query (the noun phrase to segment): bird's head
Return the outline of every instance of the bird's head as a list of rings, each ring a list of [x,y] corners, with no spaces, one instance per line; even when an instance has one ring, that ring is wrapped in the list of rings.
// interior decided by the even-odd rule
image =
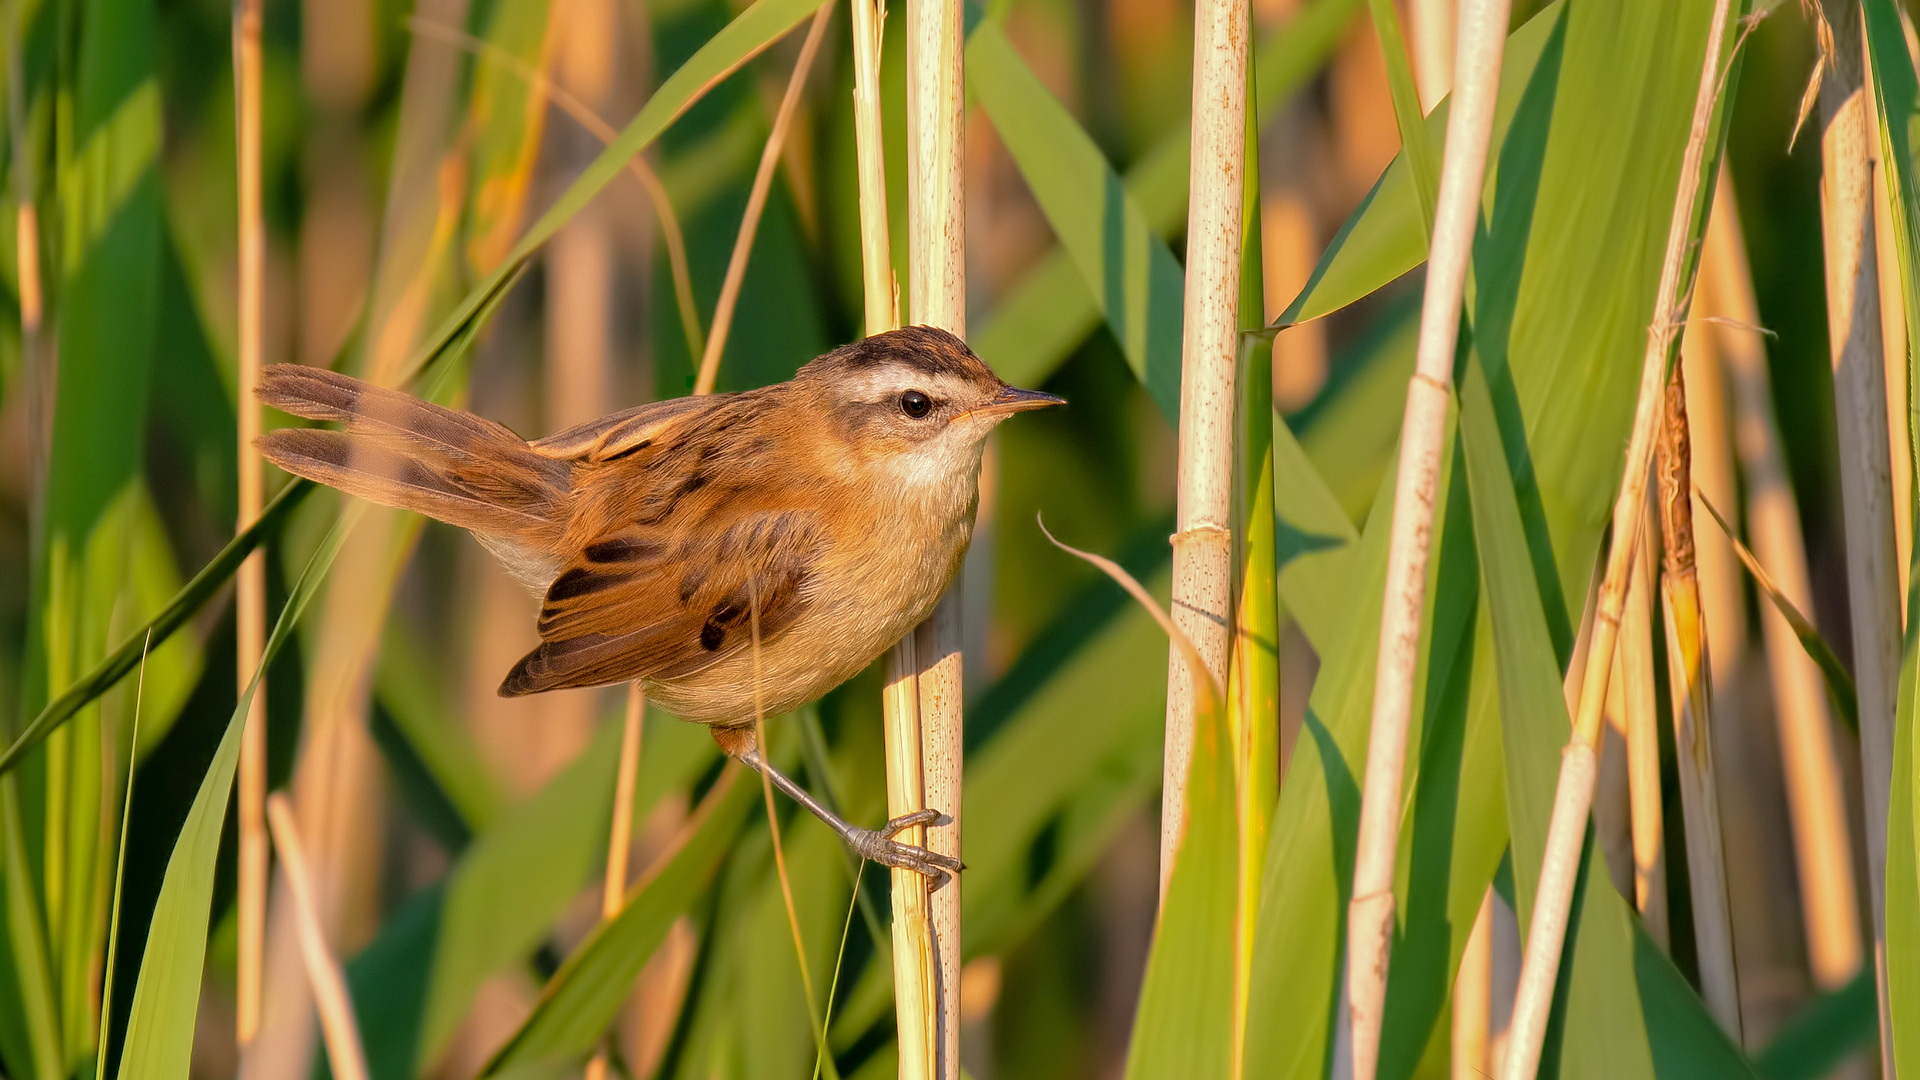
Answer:
[[[809,362],[794,381],[815,394],[833,424],[856,451],[875,458],[907,456],[923,468],[977,463],[983,439],[1001,422],[1015,413],[1066,404],[1063,398],[1013,387],[999,378],[957,337],[936,327],[912,326],[867,337]]]

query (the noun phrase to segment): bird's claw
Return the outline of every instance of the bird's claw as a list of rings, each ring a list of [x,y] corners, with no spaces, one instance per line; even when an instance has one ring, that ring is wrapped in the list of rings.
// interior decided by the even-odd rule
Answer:
[[[913,826],[931,824],[942,816],[937,810],[925,809],[892,819],[878,831],[854,828],[848,839],[855,851],[864,858],[890,867],[915,871],[931,879],[935,888],[945,884],[951,873],[956,873],[966,868],[959,859],[932,851],[924,847],[901,843],[892,839],[894,835]]]

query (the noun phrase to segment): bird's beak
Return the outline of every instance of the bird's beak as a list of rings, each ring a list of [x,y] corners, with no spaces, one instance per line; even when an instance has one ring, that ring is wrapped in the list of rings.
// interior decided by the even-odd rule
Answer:
[[[1065,405],[1065,399],[1049,394],[1007,386],[1003,386],[996,396],[987,404],[962,415],[969,416],[983,416],[1001,418],[1019,412]]]

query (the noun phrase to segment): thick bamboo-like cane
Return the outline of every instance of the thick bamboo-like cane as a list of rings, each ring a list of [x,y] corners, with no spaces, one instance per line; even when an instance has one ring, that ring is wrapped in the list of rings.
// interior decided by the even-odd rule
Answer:
[[[1862,959],[1856,885],[1842,779],[1823,678],[1786,621],[1771,604],[1761,604],[1761,623],[1775,710],[1810,967],[1815,986],[1832,990],[1853,977]],[[1735,416],[1735,444],[1746,489],[1746,526],[1752,549],[1784,595],[1802,611],[1811,611],[1811,585],[1797,508],[1776,423],[1767,363],[1731,179],[1722,169],[1702,254],[1699,296],[1708,313],[1724,321],[1711,324],[1727,367]]]
[[[1177,531],[1173,538],[1173,616],[1217,682],[1225,683],[1231,632],[1233,452],[1245,154],[1246,79],[1250,29],[1245,0],[1199,0],[1196,4],[1188,239],[1185,284],[1178,464]],[[1185,815],[1185,787],[1192,750],[1195,688],[1180,651],[1170,647],[1161,817],[1160,894],[1163,900]]]
[[[1634,899],[1648,933],[1664,951],[1670,944],[1658,722],[1651,628],[1652,598],[1655,586],[1650,525],[1643,525],[1623,609],[1617,647],[1620,670],[1609,686],[1619,691],[1626,722],[1626,750],[1634,876]]]
[[[892,329],[898,324],[898,295],[891,264],[878,77],[884,12],[874,0],[851,0],[855,128],[860,210],[865,323],[869,335]],[[928,882],[921,873],[895,868],[890,872],[895,1003],[900,1080],[934,1080],[937,1067],[938,1001]],[[915,630],[886,654],[883,715],[889,815],[897,818],[927,806],[919,675],[922,669]],[[915,825],[901,834],[902,842],[921,846],[927,842],[927,828]]]
[[[705,341],[693,393],[700,394],[712,393],[757,230],[804,86],[834,9],[832,4],[824,4],[817,10],[787,85],[759,163],[716,305],[711,330]]]
[[[1702,991],[1708,1007],[1735,1045],[1742,1045],[1743,1033],[1717,784],[1713,761],[1713,699],[1709,636],[1695,566],[1692,514],[1693,492],[1683,366],[1676,365],[1666,393],[1666,408],[1658,448],[1664,567],[1662,587],[1677,768],[1682,799],[1695,940]]]
[[[293,808],[286,796],[277,794],[268,799],[265,808],[293,900],[301,952],[319,1016],[331,1071],[340,1080],[367,1080],[369,1073],[355,1016],[340,963],[332,954],[322,922],[321,905],[296,825]]]
[[[1902,648],[1887,430],[1887,407],[1871,197],[1869,148],[1875,137],[1865,91],[1860,9],[1853,0],[1829,0],[1823,4],[1823,22],[1830,30],[1833,49],[1825,65],[1819,96],[1823,123],[1821,197],[1828,324],[1832,359],[1855,678],[1859,701],[1860,745],[1883,1074],[1894,1075],[1886,977],[1884,881],[1897,680]]]
[[[1348,925],[1347,987],[1355,1080],[1372,1080],[1376,1070],[1395,911],[1393,883],[1399,836],[1402,783],[1440,460],[1443,451],[1462,296],[1482,190],[1510,5],[1507,0],[1462,0],[1455,64],[1453,104],[1441,174],[1413,376],[1407,390],[1379,641],[1373,706]]]
[[[1599,728],[1628,575],[1638,543],[1613,544],[1599,595],[1594,635],[1572,738],[1565,749],[1527,935],[1501,1080],[1532,1080],[1539,1066],[1594,789]],[[1613,536],[1637,538],[1644,515],[1653,437],[1663,406],[1668,362],[1685,313],[1680,287],[1721,68],[1720,62],[1730,0],[1715,0],[1707,35],[1703,62],[1666,239],[1622,483],[1613,511]]]
[[[261,148],[262,78],[261,31],[263,0],[242,0],[234,9],[233,30],[236,100],[236,152],[238,179],[238,357],[237,361],[238,479],[238,532],[258,518],[263,502],[262,458],[253,445],[260,433],[261,407],[255,395],[263,358],[264,286],[266,243],[262,206]],[[266,688],[263,682],[254,694],[243,726],[238,782],[238,894],[237,898],[236,1037],[241,1046],[250,1042],[259,1025],[270,852],[265,817],[267,774]],[[237,668],[240,693],[245,693],[261,661],[266,633],[265,553],[257,550],[241,567],[235,584]]]
[[[966,335],[964,64],[964,26],[961,0],[906,0],[909,311],[914,324],[936,326],[962,337]],[[926,845],[937,853],[960,857],[962,836],[963,690],[962,582],[956,578],[932,615],[914,631],[915,693],[920,720],[924,802],[944,815],[926,831]],[[960,1075],[961,875],[955,875],[929,897],[934,957],[934,1074],[941,1080],[958,1080]]]

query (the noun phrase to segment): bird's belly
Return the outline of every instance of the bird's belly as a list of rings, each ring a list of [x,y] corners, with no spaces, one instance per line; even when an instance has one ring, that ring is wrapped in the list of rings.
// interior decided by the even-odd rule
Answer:
[[[806,611],[775,638],[762,644],[758,663],[759,709],[769,716],[787,712],[820,697],[858,673],[929,614],[957,570],[971,535],[970,520],[926,543],[894,545],[881,558],[827,559],[806,587]],[[643,687],[657,703],[684,719],[722,726],[752,721],[755,714],[755,660],[751,649],[742,649],[697,672],[670,681],[643,680]]]

